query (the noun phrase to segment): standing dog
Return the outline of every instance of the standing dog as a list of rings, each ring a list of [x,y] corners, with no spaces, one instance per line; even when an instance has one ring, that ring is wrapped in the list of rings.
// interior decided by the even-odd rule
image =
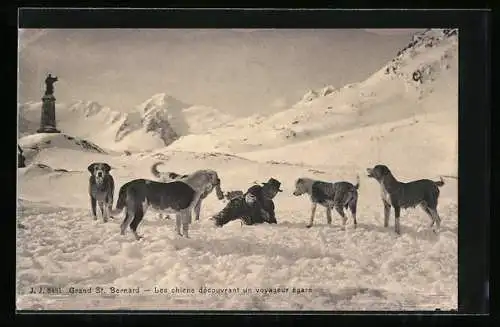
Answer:
[[[357,225],[356,215],[359,184],[360,186],[359,177],[357,175],[357,181],[355,185],[345,181],[333,183],[316,180],[308,178],[300,178],[296,180],[293,195],[298,196],[305,194],[309,195],[312,203],[310,223],[305,227],[309,228],[312,227],[316,210],[318,204],[326,208],[326,213],[327,223],[331,224],[332,220],[331,213],[331,209],[334,208],[339,213],[343,220],[343,226],[346,225],[347,218],[344,212],[344,208],[349,208],[353,218],[355,228]]]
[[[159,172],[157,168],[163,162],[157,162],[151,166],[151,173],[162,182],[181,181],[186,183],[196,191],[198,195],[198,199],[194,207],[195,220],[199,220],[202,201],[215,189],[218,200],[224,200],[224,195],[221,189],[221,182],[216,171],[210,170],[198,170],[188,175],[183,175],[172,172]],[[160,217],[161,219],[161,212]]]
[[[406,209],[420,205],[432,221],[430,227],[436,224],[435,232],[439,231],[441,220],[438,214],[437,209],[438,200],[440,192],[439,187],[443,186],[444,182],[442,178],[438,181],[434,181],[427,179],[422,179],[405,183],[397,180],[393,175],[388,167],[384,165],[377,165],[372,168],[367,168],[368,177],[373,178],[380,184],[381,190],[381,196],[384,208],[384,227],[388,227],[390,214],[391,206],[394,208],[395,216],[395,232],[400,235],[400,208]]]
[[[176,214],[176,233],[181,236],[188,238],[189,225],[191,222],[191,212],[198,199],[198,195],[196,191],[186,183],[180,181],[176,181],[165,183],[144,179],[135,179],[125,184],[120,188],[116,208],[113,213],[118,214],[126,207],[125,217],[121,225],[121,235],[125,235],[125,230],[129,225],[137,241],[142,238],[137,232],[137,228],[150,206],[153,210]]]
[[[113,203],[114,191],[114,179],[110,173],[111,167],[106,163],[93,163],[88,166],[88,170],[91,175],[89,179],[89,192],[92,214],[95,221],[97,219],[96,210],[96,203],[99,206],[104,223],[106,222],[110,216]]]

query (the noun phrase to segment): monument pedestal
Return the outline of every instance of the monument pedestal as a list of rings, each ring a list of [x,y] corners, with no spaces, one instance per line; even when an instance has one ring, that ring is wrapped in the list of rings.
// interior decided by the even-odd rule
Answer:
[[[55,104],[56,98],[52,95],[45,95],[42,99],[42,105],[41,116],[40,127],[37,131],[37,133],[61,133],[56,127],[55,108]]]

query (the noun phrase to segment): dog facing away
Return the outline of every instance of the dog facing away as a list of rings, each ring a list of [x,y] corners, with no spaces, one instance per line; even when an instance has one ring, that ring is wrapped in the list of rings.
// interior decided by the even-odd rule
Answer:
[[[216,171],[212,170],[198,170],[188,175],[183,175],[172,172],[162,172],[158,171],[157,167],[164,163],[158,162],[151,166],[151,173],[162,182],[181,181],[186,183],[196,191],[198,195],[198,200],[194,207],[195,220],[199,220],[202,201],[215,189],[218,200],[224,200],[224,194],[221,188],[221,182]],[[161,212],[160,217],[161,219]]]
[[[191,222],[191,212],[198,199],[198,195],[196,191],[186,183],[179,181],[175,181],[167,183],[160,182],[144,179],[136,179],[126,183],[120,188],[116,208],[113,213],[118,214],[125,208],[125,216],[121,226],[121,235],[124,235],[127,227],[129,225],[137,241],[142,238],[137,232],[137,228],[149,208],[158,211],[162,211],[168,213],[172,213],[176,215],[176,233],[181,236],[188,238],[189,226]]]
[[[359,184],[360,186],[359,177],[358,175],[355,186],[351,182],[341,181],[333,183],[307,178],[298,178],[295,183],[295,189],[293,193],[294,196],[299,196],[305,194],[309,194],[312,204],[310,222],[306,227],[309,228],[313,225],[316,209],[318,204],[326,208],[326,216],[328,225],[332,223],[331,209],[334,208],[342,218],[344,228],[346,224],[347,218],[343,209],[349,208],[353,218],[354,226],[356,229],[357,223],[356,215]]]
[[[395,217],[395,232],[400,235],[400,212],[401,208],[405,209],[420,206],[431,219],[431,229],[436,223],[435,233],[439,232],[441,220],[437,211],[438,200],[440,192],[439,187],[443,186],[444,182],[441,176],[440,181],[434,181],[427,179],[422,179],[409,182],[401,182],[396,179],[389,168],[384,165],[377,165],[372,168],[367,168],[367,173],[368,177],[373,178],[380,184],[381,190],[381,197],[384,208],[384,227],[388,227],[390,215],[391,205],[394,209]]]
[[[113,202],[115,185],[114,184],[114,180],[110,172],[111,168],[109,164],[97,162],[90,164],[87,168],[91,175],[89,179],[89,192],[91,209],[94,220],[97,220],[96,208],[96,204],[99,206],[104,223],[110,218]]]

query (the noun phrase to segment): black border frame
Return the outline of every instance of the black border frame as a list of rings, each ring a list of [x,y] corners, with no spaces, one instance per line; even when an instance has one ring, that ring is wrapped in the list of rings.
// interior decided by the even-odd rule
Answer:
[[[402,10],[358,10],[268,9],[150,9],[132,10],[111,8],[94,10],[82,9],[31,8],[18,10],[19,28],[441,28],[459,28],[459,59],[460,63],[459,90],[459,208],[461,218],[459,224],[459,277],[459,313],[489,313],[489,300],[485,295],[489,274],[490,154],[490,111],[490,55],[490,12],[483,10]],[[114,311],[86,311],[94,316],[81,315],[75,316],[90,322],[98,320],[109,322],[112,316],[122,322],[144,322],[145,314],[180,315],[196,316],[205,320],[209,314],[219,316],[247,314],[247,319],[265,316],[275,322],[291,317],[292,313],[275,311],[265,313],[241,311],[208,312],[194,311],[174,311],[170,312],[142,311],[139,316],[134,317],[125,312],[118,314]],[[395,319],[416,315],[421,318],[430,315],[444,315],[436,313],[423,312],[401,312]],[[18,311],[17,319],[41,319],[41,315],[26,311]],[[335,319],[359,318],[351,312],[334,312]],[[332,312],[296,312],[292,314],[323,315],[327,320]],[[15,272],[11,282],[6,285],[15,299]],[[43,315],[43,320],[53,317],[61,322],[70,316]],[[17,82],[17,72],[15,66],[9,66],[9,72],[13,72]],[[15,185],[16,175],[10,183],[6,180],[4,184]],[[17,51],[17,27],[14,38]],[[367,312],[363,314],[383,314],[383,312]],[[15,245],[15,237],[7,246]],[[18,140],[15,129],[12,138]],[[277,317],[279,313],[290,317]],[[109,312],[116,315],[101,315]],[[11,171],[15,170],[13,161]],[[391,316],[384,316],[391,320]]]

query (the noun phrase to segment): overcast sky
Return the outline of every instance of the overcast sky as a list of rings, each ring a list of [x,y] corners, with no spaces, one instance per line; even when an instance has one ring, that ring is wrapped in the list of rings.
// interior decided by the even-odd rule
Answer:
[[[49,72],[59,77],[59,81],[55,84],[55,95],[59,103],[80,100],[93,100],[119,111],[127,111],[157,93],[166,93],[186,103],[208,105],[235,115],[247,115],[258,112],[273,112],[284,109],[299,100],[309,89],[332,85],[336,87],[363,80],[393,58],[400,49],[410,42],[411,37],[417,30],[375,30],[349,29],[299,30],[267,29],[263,30],[197,29],[169,29],[147,30],[143,29],[69,30],[54,29],[50,30],[21,30],[19,38],[19,102],[39,101],[44,92],[44,77]]]

